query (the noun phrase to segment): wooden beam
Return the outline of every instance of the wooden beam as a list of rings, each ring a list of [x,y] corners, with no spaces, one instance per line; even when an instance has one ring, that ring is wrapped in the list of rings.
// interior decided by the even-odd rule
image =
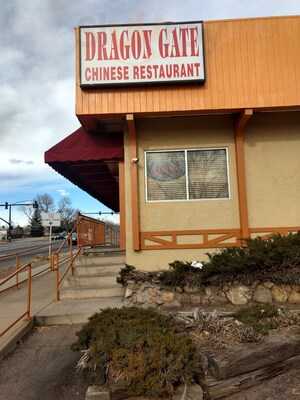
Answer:
[[[122,250],[126,250],[126,216],[125,189],[125,174],[124,161],[120,161],[119,164],[119,200],[120,222],[120,249]]]
[[[237,179],[238,188],[239,210],[240,220],[241,236],[241,240],[250,238],[249,225],[248,207],[247,198],[246,178],[245,165],[245,150],[244,146],[245,142],[245,128],[249,120],[253,114],[253,109],[246,109],[242,111],[237,120],[235,126],[235,143],[236,157]]]
[[[138,175],[138,158],[137,137],[134,118],[133,114],[127,114],[126,117],[128,131],[129,147],[130,169],[130,176],[131,198],[131,208],[132,232],[132,236],[133,248],[136,252],[140,250],[140,232],[139,209],[139,198]]]

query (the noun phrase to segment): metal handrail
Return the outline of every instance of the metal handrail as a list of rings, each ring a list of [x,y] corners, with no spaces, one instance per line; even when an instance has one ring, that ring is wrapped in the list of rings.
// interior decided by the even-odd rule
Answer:
[[[31,263],[29,263],[22,266],[16,271],[11,274],[6,278],[2,281],[0,282],[0,286],[3,285],[16,276],[16,275],[25,270],[28,269],[28,279],[27,277],[28,283],[27,302],[27,306],[26,311],[7,327],[4,331],[0,332],[0,339],[5,334],[22,319],[26,316],[27,320],[31,320],[31,305],[32,283],[32,267]]]
[[[2,256],[0,256],[0,261],[2,261],[15,257],[15,272],[14,274],[16,278],[16,283],[5,290],[15,287],[19,288],[21,283],[25,282],[26,280],[19,281],[19,275],[21,264],[21,262],[20,257],[25,255],[33,250],[39,249],[48,246],[48,243],[47,245],[35,246],[28,248],[22,252],[18,252],[6,254]],[[43,270],[31,276],[33,277],[38,275],[48,270],[50,271],[51,269],[51,264],[50,266]],[[32,265],[32,260],[31,263]]]
[[[63,261],[59,262],[59,255],[55,253],[53,256],[53,261],[54,269],[56,272],[56,300],[59,301],[60,299],[60,291],[62,283],[65,278],[70,270],[71,269],[72,277],[74,274],[74,262],[77,257],[80,253],[82,248],[80,247],[76,252]],[[64,274],[60,275],[60,268],[65,262],[69,262],[69,264],[66,269],[63,273]]]
[[[78,222],[76,221],[73,226],[72,230],[68,234],[64,240],[56,251],[52,253],[51,262],[51,269],[56,272],[56,300],[59,301],[60,299],[60,291],[61,285],[65,277],[71,268],[72,270],[72,275],[74,275],[74,261],[82,249],[80,247],[73,255],[72,234],[77,231]],[[68,246],[67,250],[68,254],[65,258],[61,259],[60,255],[65,245]],[[69,264],[61,277],[60,275],[60,270],[61,266],[69,262]]]

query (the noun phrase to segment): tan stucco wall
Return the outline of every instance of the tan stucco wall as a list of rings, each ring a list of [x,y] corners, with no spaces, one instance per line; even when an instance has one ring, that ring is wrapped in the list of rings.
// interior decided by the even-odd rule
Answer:
[[[239,219],[232,116],[205,116],[185,118],[147,119],[136,121],[139,145],[139,184],[141,231],[160,230],[227,228],[239,228]],[[300,112],[279,112],[277,113],[256,113],[247,126],[245,150],[247,192],[250,227],[275,227],[300,226]],[[145,198],[144,165],[144,150],[213,147],[227,146],[229,151],[229,165],[231,196],[230,200],[188,201],[157,203],[146,203]],[[207,251],[214,251],[214,249],[196,250],[146,250],[135,253],[132,249],[129,168],[130,162],[126,145],[128,141],[125,134],[126,194],[126,231],[127,235],[126,252],[126,259],[128,263],[145,270],[166,268],[168,264],[176,259],[186,260],[203,259]]]
[[[245,152],[246,166],[247,190],[249,213],[249,227],[277,227],[300,226],[300,112],[282,112],[280,113],[258,113],[251,119],[247,128]]]
[[[140,223],[141,231],[164,230],[239,228],[239,222],[234,145],[233,124],[232,116],[203,116],[201,117],[149,119],[137,120],[136,125],[138,137],[139,159],[138,167],[139,171]],[[229,161],[230,199],[222,200],[205,200],[193,201],[161,202],[150,203],[145,200],[145,191],[144,151],[149,150],[199,148],[207,147],[228,147]],[[130,163],[127,146],[128,140],[125,134],[126,202],[127,206],[126,223],[126,255],[127,263],[134,265],[142,269],[160,269],[167,266],[169,262],[178,259],[187,259],[192,260],[203,258],[207,250],[182,250],[146,250],[135,253],[132,249],[131,225],[130,189],[129,174]]]

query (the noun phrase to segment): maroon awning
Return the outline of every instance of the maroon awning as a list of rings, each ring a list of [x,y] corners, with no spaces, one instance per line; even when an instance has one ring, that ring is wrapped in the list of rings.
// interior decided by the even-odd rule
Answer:
[[[45,152],[45,162],[55,170],[73,183],[104,204],[115,211],[119,211],[119,187],[118,162],[123,159],[123,133],[88,133],[81,127],[70,135]]]

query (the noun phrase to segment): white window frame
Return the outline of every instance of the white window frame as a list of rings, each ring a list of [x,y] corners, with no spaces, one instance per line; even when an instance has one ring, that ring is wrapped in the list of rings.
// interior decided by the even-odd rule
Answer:
[[[228,146],[224,146],[220,147],[191,148],[171,149],[149,150],[144,150],[144,168],[145,190],[145,198],[147,203],[172,202],[183,202],[187,201],[192,202],[215,201],[219,201],[230,200],[232,199],[231,194],[231,187],[229,169],[229,150]],[[190,199],[189,196],[189,188],[188,169],[187,152],[192,151],[205,151],[208,150],[225,150],[226,154],[227,182],[228,180],[228,197],[222,198],[212,198]],[[186,188],[186,192],[187,194],[186,199],[156,200],[148,200],[147,167],[147,153],[164,153],[166,152],[185,152],[185,166]]]

